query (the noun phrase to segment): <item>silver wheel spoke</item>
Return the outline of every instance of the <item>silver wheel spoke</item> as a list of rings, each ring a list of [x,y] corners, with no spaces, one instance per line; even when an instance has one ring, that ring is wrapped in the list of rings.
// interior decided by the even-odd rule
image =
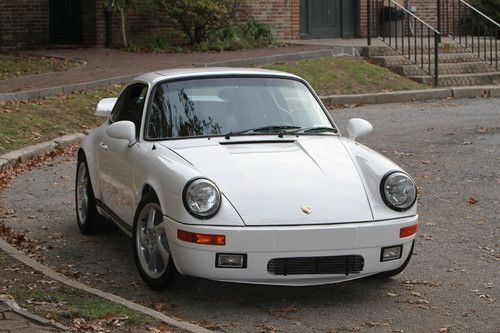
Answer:
[[[149,269],[153,272],[157,272],[157,266],[156,268],[157,258],[159,253],[157,248],[156,248],[151,251],[148,264]]]
[[[146,247],[146,241],[145,243],[146,237],[147,237],[145,233],[144,228],[141,228],[139,232],[139,239],[141,246]]]
[[[159,224],[151,227],[150,230],[158,234],[159,235],[165,231],[166,223],[163,221]]]
[[[152,231],[154,226],[154,223],[156,215],[156,209],[151,209],[148,215],[147,220],[147,227],[149,231]]]
[[[159,252],[165,265],[167,265],[169,261],[170,257],[170,251],[164,247],[159,237],[157,238],[156,239],[157,248]]]

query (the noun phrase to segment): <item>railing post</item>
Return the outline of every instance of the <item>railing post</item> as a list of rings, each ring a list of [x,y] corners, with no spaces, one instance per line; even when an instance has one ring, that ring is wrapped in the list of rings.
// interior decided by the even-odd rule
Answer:
[[[435,32],[435,41],[434,46],[435,48],[434,53],[435,59],[434,78],[434,86],[438,86],[439,80],[439,48],[440,34],[439,32]]]
[[[441,1],[439,0],[437,0],[437,11],[438,27],[438,31],[441,31]]]
[[[368,46],[371,46],[371,0],[367,0],[367,42]]]
[[[437,0],[437,12],[438,26],[438,30],[441,34],[442,29],[442,25],[441,8],[441,0]],[[439,38],[438,42],[440,42],[440,36],[439,34]]]

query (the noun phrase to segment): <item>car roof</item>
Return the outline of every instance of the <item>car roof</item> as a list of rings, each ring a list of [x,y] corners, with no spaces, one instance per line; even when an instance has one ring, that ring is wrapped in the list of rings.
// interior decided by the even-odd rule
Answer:
[[[140,82],[146,82],[151,84],[155,84],[160,81],[174,79],[190,78],[211,76],[215,77],[220,76],[239,76],[237,75],[245,76],[249,75],[287,77],[295,79],[299,78],[298,76],[288,73],[277,71],[264,69],[250,68],[210,67],[209,67],[207,68],[182,68],[157,71],[143,74],[136,77],[133,81]]]

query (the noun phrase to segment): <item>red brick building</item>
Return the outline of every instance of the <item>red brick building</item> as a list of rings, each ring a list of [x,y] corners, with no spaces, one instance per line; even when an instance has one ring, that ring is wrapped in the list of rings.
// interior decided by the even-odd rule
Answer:
[[[0,0],[0,49],[33,48],[46,46],[50,44],[75,44],[101,47],[107,44],[105,9],[102,0]],[[277,37],[283,39],[320,38],[335,38],[365,36],[367,22],[367,0],[240,0],[245,13],[270,26]],[[127,13],[127,30],[130,40],[136,42],[142,39],[163,35],[168,31],[164,22],[160,21],[140,0],[134,8]],[[435,25],[436,1],[420,0],[412,0],[411,4],[416,7],[418,15]],[[119,14],[114,12],[111,19],[112,35],[111,45],[120,43]],[[406,5],[406,1],[400,0],[401,4]]]

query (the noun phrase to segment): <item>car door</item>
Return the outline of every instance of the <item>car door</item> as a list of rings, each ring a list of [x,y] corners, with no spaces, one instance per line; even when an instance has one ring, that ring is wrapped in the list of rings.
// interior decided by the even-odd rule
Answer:
[[[135,163],[140,153],[140,143],[130,145],[128,141],[112,138],[104,132],[99,143],[99,152],[102,199],[105,205],[118,217],[123,221],[130,225],[133,223],[133,219],[135,207],[133,179]],[[146,84],[138,83],[129,86],[121,94],[110,116],[109,125],[115,122],[126,120],[131,121],[136,125],[136,137],[139,141],[139,136],[143,111],[148,87]]]

